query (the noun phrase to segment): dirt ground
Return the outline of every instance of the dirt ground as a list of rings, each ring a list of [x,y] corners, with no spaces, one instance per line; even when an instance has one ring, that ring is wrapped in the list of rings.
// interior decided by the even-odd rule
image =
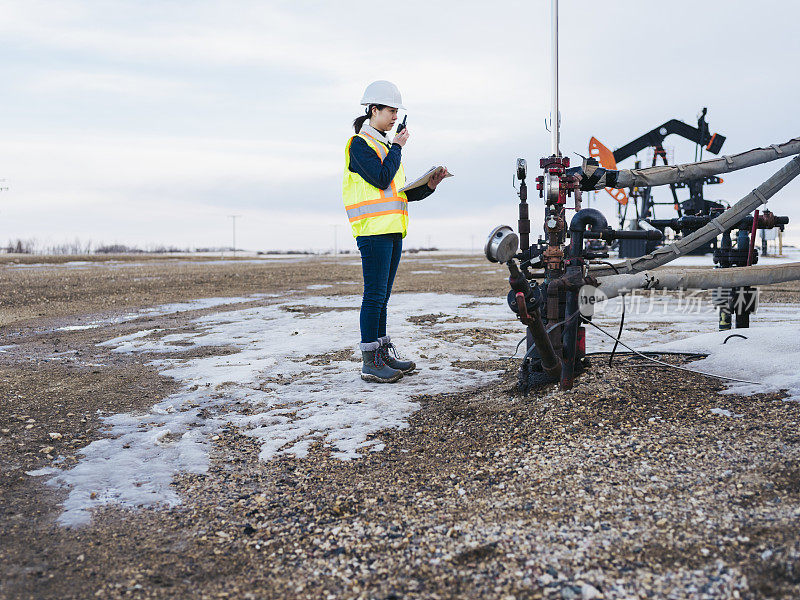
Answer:
[[[300,311],[309,285],[327,284],[325,295],[359,294],[360,266],[355,256],[265,261],[124,257],[100,260],[3,257],[0,261],[0,345],[24,347],[24,355],[0,353],[0,598],[369,598],[800,598],[800,405],[770,393],[746,397],[718,394],[724,386],[716,380],[622,357],[611,367],[598,355],[570,392],[551,386],[524,398],[515,391],[517,360],[485,361],[470,368],[505,372],[499,384],[466,392],[422,397],[408,428],[379,432],[385,449],[352,461],[337,460],[323,447],[313,447],[308,457],[258,461],[259,442],[230,426],[215,441],[208,473],[180,475],[173,483],[182,503],[168,508],[129,510],[113,506],[96,512],[90,525],[67,529],[56,522],[66,493],[25,473],[55,463],[65,468],[79,461],[81,448],[103,436],[102,416],[146,409],[176,390],[177,382],[163,376],[142,357],[108,352],[94,365],[99,343],[132,330],[127,322],[91,329],[57,330],[59,326],[116,316],[132,309],[203,298],[275,293],[295,298]],[[506,274],[497,266],[458,267],[467,257],[419,255],[404,256],[393,292],[449,292],[491,297],[506,296]],[[799,302],[800,284],[782,284],[763,289],[762,302]],[[157,327],[170,320],[185,324],[204,310],[145,318]],[[709,410],[720,405],[740,418],[720,418]],[[219,354],[232,351],[222,346],[202,350]]]

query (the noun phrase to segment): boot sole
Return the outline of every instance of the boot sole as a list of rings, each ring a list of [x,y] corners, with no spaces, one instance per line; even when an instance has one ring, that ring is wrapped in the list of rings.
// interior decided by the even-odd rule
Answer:
[[[361,373],[361,379],[365,381],[371,382],[382,383],[393,383],[399,380],[403,377],[403,373],[399,371],[397,375],[390,378],[381,378],[374,375],[369,374]]]

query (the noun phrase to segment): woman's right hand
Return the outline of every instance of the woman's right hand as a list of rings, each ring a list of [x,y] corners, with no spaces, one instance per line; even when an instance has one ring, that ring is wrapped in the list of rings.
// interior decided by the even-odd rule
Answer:
[[[396,135],[393,140],[393,144],[397,144],[403,147],[409,137],[409,131],[406,127],[403,131]]]

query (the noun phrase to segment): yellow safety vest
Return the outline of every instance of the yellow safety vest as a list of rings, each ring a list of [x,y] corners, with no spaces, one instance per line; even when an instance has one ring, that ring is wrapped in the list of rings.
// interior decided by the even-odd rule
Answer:
[[[388,188],[382,190],[370,184],[358,174],[350,171],[350,147],[355,135],[347,143],[345,154],[345,162],[342,194],[344,204],[354,237],[400,232],[405,238],[408,221],[408,201],[405,193],[397,191],[406,184],[402,162]],[[388,153],[387,148],[379,141],[365,133],[361,133],[356,137],[361,137],[375,151],[382,163]]]

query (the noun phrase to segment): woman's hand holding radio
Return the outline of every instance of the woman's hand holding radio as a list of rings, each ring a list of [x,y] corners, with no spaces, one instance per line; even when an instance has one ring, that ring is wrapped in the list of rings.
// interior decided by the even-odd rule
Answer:
[[[409,129],[404,129],[393,138],[393,144],[397,144],[401,146],[401,148],[405,144],[409,137]]]

